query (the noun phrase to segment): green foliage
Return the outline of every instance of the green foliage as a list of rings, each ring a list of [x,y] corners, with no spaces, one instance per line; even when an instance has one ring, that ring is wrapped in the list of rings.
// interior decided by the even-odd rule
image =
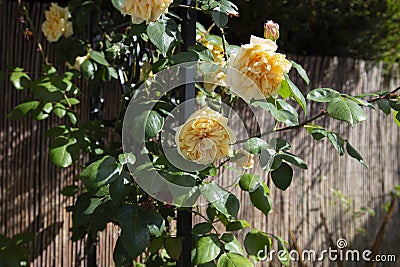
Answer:
[[[352,0],[348,1],[340,0],[321,0],[317,1],[307,0],[301,2],[293,1],[278,1],[250,0],[248,1],[237,1],[240,17],[232,19],[229,24],[228,33],[228,41],[236,43],[246,43],[251,34],[261,37],[263,36],[263,30],[260,26],[269,18],[280,24],[280,36],[279,43],[280,49],[290,54],[305,55],[337,56],[370,59],[381,59],[394,62],[400,60],[400,37],[399,32],[400,6],[397,0],[376,0],[366,1]]]
[[[196,244],[196,253],[195,262],[198,264],[203,264],[211,261],[217,258],[219,254],[221,251],[221,244],[216,235],[210,235],[206,236],[200,237]]]
[[[192,171],[174,165],[178,154],[167,154],[162,140],[168,142],[175,129],[169,127],[168,120],[177,119],[172,112],[182,101],[174,92],[162,95],[167,84],[149,83],[156,73],[181,63],[193,61],[219,64],[205,69],[211,73],[228,74],[225,65],[227,57],[236,54],[240,47],[227,43],[224,31],[230,17],[239,15],[236,5],[226,0],[198,0],[195,8],[208,16],[209,29],[197,22],[198,42],[182,52],[182,20],[179,16],[186,7],[177,3],[171,5],[168,13],[149,23],[134,24],[130,22],[130,17],[120,14],[122,0],[102,1],[71,0],[69,4],[76,35],[71,38],[62,38],[55,44],[58,58],[63,65],[66,61],[73,66],[73,70],[60,73],[44,59],[43,73],[34,79],[23,68],[14,68],[9,75],[11,84],[18,90],[26,90],[30,98],[19,104],[9,113],[8,118],[21,120],[27,117],[38,120],[53,119],[61,123],[47,130],[45,136],[51,139],[50,158],[58,167],[66,168],[78,163],[78,159],[88,159],[73,185],[66,186],[61,192],[65,197],[74,197],[74,204],[66,209],[72,213],[72,240],[77,241],[89,236],[93,239],[111,223],[120,227],[121,231],[113,252],[115,266],[139,265],[143,266],[175,266],[182,252],[183,238],[175,235],[172,221],[177,219],[177,210],[200,197],[206,201],[207,209],[203,216],[200,210],[190,209],[204,220],[192,227],[192,261],[199,266],[216,266],[225,267],[254,265],[248,258],[258,261],[277,244],[280,263],[285,266],[290,264],[285,242],[279,237],[255,229],[246,221],[239,218],[240,201],[230,189],[222,187],[214,178],[222,173],[221,168],[234,168],[230,164],[237,163],[237,157],[227,157],[200,170]],[[290,131],[305,128],[316,141],[327,139],[341,156],[346,154],[367,166],[360,153],[341,134],[311,123],[324,116],[349,123],[352,127],[367,118],[366,108],[375,109],[375,103],[381,111],[388,115],[393,110],[395,121],[400,125],[400,100],[396,91],[352,96],[327,88],[312,89],[306,98],[293,81],[285,73],[277,95],[262,99],[251,99],[248,104],[270,114],[275,123],[273,129],[261,129],[260,134],[237,142],[258,161],[266,175],[255,174],[251,169],[239,172],[237,186],[248,195],[253,206],[266,216],[272,211],[271,194],[264,180],[270,179],[279,190],[286,190],[293,180],[293,168],[307,169],[307,163],[298,155],[292,154],[290,142],[279,138],[268,138],[270,134]],[[119,112],[110,120],[93,119],[83,123],[79,116],[82,111],[81,100],[98,96],[101,88],[114,89],[117,80],[123,91],[117,103]],[[157,173],[171,185],[179,186],[186,189],[170,196],[178,208],[157,200],[157,194],[151,194],[137,184],[138,179],[147,179],[155,189],[159,184],[150,171]],[[230,91],[228,86],[220,86],[213,92],[206,91],[202,81],[195,84],[200,96],[205,96],[209,105],[224,111],[223,103],[234,107],[239,97]],[[17,260],[11,248],[27,259],[26,241],[17,241],[1,238],[0,263],[10,252],[8,260]],[[290,42],[286,28],[294,32],[293,38],[300,38],[296,32],[310,33],[309,23],[282,24],[283,48]],[[268,12],[275,12],[281,7],[280,14],[287,10],[286,16],[295,9],[290,1],[261,3],[253,0],[241,3],[241,7],[258,3],[262,6],[276,5]],[[140,133],[121,130],[129,99],[141,113],[128,123],[131,130],[144,129]],[[121,143],[122,134],[142,143],[133,144],[141,149],[126,154]],[[307,85],[311,79],[302,65],[292,61],[292,68]],[[81,37],[95,21],[100,33],[90,42]],[[322,107],[319,114],[309,117],[306,99]],[[332,5],[325,1],[312,4],[324,8],[323,14],[330,14]],[[238,231],[246,235],[243,245],[235,238]],[[303,34],[312,50],[315,39]],[[342,23],[351,17],[346,11],[337,23]],[[83,81],[86,87],[82,91],[75,85]],[[142,48],[143,42],[152,45],[148,51]],[[146,87],[143,95],[138,89],[142,84]],[[387,6],[398,12],[390,0]],[[99,12],[115,7],[114,12]],[[340,10],[348,5],[340,2]],[[263,21],[256,28],[262,30]],[[150,161],[143,162],[143,154]],[[360,2],[352,8],[358,10]],[[366,208],[359,212],[372,212]],[[316,19],[313,12],[309,19]],[[236,27],[239,33],[244,27]],[[140,255],[141,262],[135,262]]]
[[[244,257],[240,255],[233,253],[228,253],[221,256],[218,261],[217,267],[235,267],[239,266],[244,267],[250,267],[254,266],[251,262],[251,261]]]
[[[12,238],[7,238],[6,236],[0,235],[0,266],[10,267],[23,266],[27,266],[28,262],[28,258],[30,254],[29,243],[34,239],[34,234],[30,233],[24,233],[13,236]]]
[[[337,98],[330,102],[329,102],[327,111],[330,116],[336,119],[348,122],[354,127],[355,125],[361,121],[362,121],[366,120],[367,116],[366,114],[358,104],[353,101],[349,99],[347,99]]]
[[[286,190],[289,186],[290,185],[292,180],[293,172],[292,168],[287,164],[286,163],[282,163],[278,168],[271,172],[272,181],[274,182],[275,186],[282,190]]]

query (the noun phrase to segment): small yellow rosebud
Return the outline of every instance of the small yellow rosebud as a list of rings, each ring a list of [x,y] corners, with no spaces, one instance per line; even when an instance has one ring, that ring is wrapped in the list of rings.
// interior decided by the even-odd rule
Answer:
[[[235,158],[236,165],[245,169],[249,169],[254,167],[254,155],[249,153],[248,151],[241,149],[237,150],[236,150],[234,158]]]
[[[267,39],[269,39],[275,42],[279,37],[279,25],[271,20],[270,20],[265,23],[264,26],[264,37]]]

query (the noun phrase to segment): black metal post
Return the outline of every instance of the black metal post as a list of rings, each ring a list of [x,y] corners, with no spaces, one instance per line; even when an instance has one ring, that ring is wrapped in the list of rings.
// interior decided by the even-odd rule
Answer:
[[[179,209],[177,216],[177,233],[179,237],[183,237],[182,252],[177,264],[178,267],[188,267],[192,266],[191,261],[192,237],[191,231],[192,229],[192,213],[190,209]],[[184,42],[181,51],[188,51],[189,47],[195,44],[196,40],[196,23],[197,15],[196,10],[192,8],[187,8],[183,14],[182,29],[182,34]],[[195,87],[193,83],[187,84],[180,88],[180,97],[181,103],[187,100],[195,97]],[[186,0],[186,5],[195,7],[196,0]],[[191,115],[191,111],[185,108],[184,113],[185,111],[184,117],[186,118]]]

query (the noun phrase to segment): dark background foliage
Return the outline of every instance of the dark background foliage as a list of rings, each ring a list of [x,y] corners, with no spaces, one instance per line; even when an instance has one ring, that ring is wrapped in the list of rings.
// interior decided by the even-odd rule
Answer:
[[[292,0],[236,0],[232,1],[239,7],[240,17],[235,17],[230,20],[227,39],[230,43],[247,43],[251,34],[263,36],[263,24],[270,18],[281,25],[281,37],[279,41],[280,51],[300,55],[312,55],[335,56],[391,61],[400,61],[400,0],[304,0],[300,1]]]

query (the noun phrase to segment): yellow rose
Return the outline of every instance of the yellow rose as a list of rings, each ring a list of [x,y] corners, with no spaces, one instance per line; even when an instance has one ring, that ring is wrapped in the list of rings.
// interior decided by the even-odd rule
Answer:
[[[226,86],[226,75],[223,71],[222,69],[218,69],[217,72],[211,73],[207,73],[207,75],[205,77],[206,80],[204,84],[204,89],[208,92],[210,93],[214,91],[217,86]]]
[[[235,152],[234,160],[238,166],[243,168],[245,169],[249,169],[254,167],[254,155],[249,153],[248,151],[241,149]]]
[[[63,34],[65,38],[70,37],[73,33],[73,27],[72,22],[68,21],[71,16],[68,7],[63,8],[59,6],[55,3],[52,3],[50,9],[45,11],[46,21],[42,25],[42,32],[49,42],[54,42],[58,41]]]
[[[204,107],[193,114],[189,118],[184,124],[176,129],[175,140],[178,147],[178,151],[184,158],[197,163],[206,165],[211,163],[216,160],[219,160],[231,154],[231,144],[235,142],[236,139],[232,131],[227,125],[228,119],[219,113],[213,110],[208,107]]]
[[[272,40],[251,36],[250,43],[241,46],[236,56],[230,58],[229,63],[229,67],[227,73],[227,83],[231,88],[232,91],[247,100],[254,98],[256,99],[261,96],[268,97],[273,96],[277,94],[284,79],[284,74],[289,72],[292,65],[285,57],[285,55],[275,52],[277,49],[277,45]]]
[[[151,23],[149,22],[155,21],[163,14],[167,13],[169,5],[172,3],[172,0],[125,0],[121,8],[121,13],[130,15],[132,19],[132,23],[139,24],[146,20],[146,24]]]
[[[206,79],[206,83],[204,83],[204,89],[208,92],[210,93],[214,91],[216,87],[220,85],[222,86],[226,86],[226,75],[223,71],[222,69],[226,64],[225,58],[224,55],[224,49],[222,44],[213,43],[208,41],[205,36],[205,33],[200,33],[197,39],[200,42],[211,51],[212,55],[213,55],[214,63],[221,67],[219,70],[213,73],[207,74]]]

